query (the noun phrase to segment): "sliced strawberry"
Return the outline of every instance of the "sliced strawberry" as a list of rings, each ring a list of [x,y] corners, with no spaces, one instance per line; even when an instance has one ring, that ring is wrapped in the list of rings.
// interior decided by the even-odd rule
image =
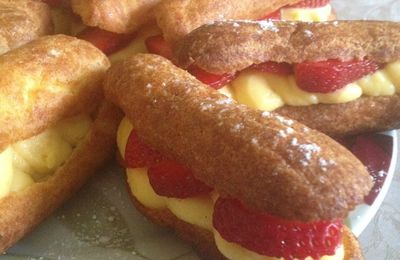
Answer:
[[[342,221],[323,221],[308,223],[284,220],[265,213],[261,213],[246,207],[239,201],[234,199],[219,198],[214,207],[213,220],[213,224],[215,228],[225,240],[236,243],[246,248],[259,254],[274,257],[282,257],[286,259],[291,259],[296,258],[303,259],[309,256],[314,259],[318,259],[324,255],[334,255],[337,247],[341,241],[341,237]]]
[[[303,0],[295,4],[291,5],[287,6],[289,7],[294,8],[316,8],[325,6],[329,4],[330,2],[330,0]]]
[[[88,28],[83,31],[76,36],[91,43],[101,50],[107,55],[111,54],[126,46],[130,41],[134,39],[135,35],[133,34],[119,34],[107,31],[97,28]]]
[[[280,63],[268,61],[268,62],[261,63],[259,64],[255,64],[249,67],[249,69],[252,69],[266,73],[269,73],[281,75],[285,76],[293,74],[293,69],[291,65],[287,63]]]
[[[313,62],[306,62],[295,65],[295,75],[298,86],[302,89],[309,92],[326,93],[332,92],[341,88],[365,76],[375,72],[379,69],[380,65],[370,60],[360,61],[353,61],[343,62],[335,60],[327,60],[329,61]]]
[[[145,42],[146,47],[149,52],[155,54],[162,56],[168,59],[172,59],[172,52],[171,48],[167,42],[164,39],[162,35],[157,35],[155,36],[151,36],[146,39]]]
[[[128,168],[135,168],[150,167],[155,164],[163,160],[163,156],[157,151],[151,148],[141,141],[135,131],[132,131],[128,139],[125,151],[125,166]]]
[[[281,20],[281,10],[279,9],[274,12],[267,15],[256,20],[262,21],[260,20]]]
[[[184,198],[193,197],[197,195],[209,193],[212,189],[199,180],[195,179],[191,171],[187,169],[181,165],[173,161],[163,161],[159,163],[154,165],[149,168],[148,172],[150,183],[157,194],[162,196],[178,198]]]
[[[218,75],[210,73],[196,66],[190,66],[192,67],[188,68],[188,72],[190,73],[203,83],[206,84],[215,89],[218,89],[226,85],[232,81],[235,78],[235,74],[228,74]]]
[[[351,150],[360,160],[367,168],[371,176],[373,177],[374,185],[369,194],[365,198],[365,202],[370,205],[374,202],[382,187],[386,178],[388,171],[390,165],[391,157],[385,150],[378,145],[371,135],[364,135],[356,137],[356,138]]]

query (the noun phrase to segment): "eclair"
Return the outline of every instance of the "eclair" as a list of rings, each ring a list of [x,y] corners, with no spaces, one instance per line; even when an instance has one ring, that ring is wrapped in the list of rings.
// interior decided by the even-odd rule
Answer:
[[[50,8],[46,4],[39,1],[31,0],[19,0],[15,1],[11,0],[0,0],[0,54],[4,53],[11,49],[18,47],[41,36],[47,35],[53,33],[53,26],[51,17]]]
[[[230,21],[206,25],[194,31],[177,44],[175,51],[175,63],[189,70],[198,78],[242,103],[261,110],[272,111],[299,121],[312,128],[333,136],[342,136],[375,131],[383,131],[400,127],[400,117],[395,111],[400,108],[400,77],[398,72],[400,68],[400,47],[398,43],[400,39],[400,24],[395,22],[365,21],[339,21],[316,23],[269,21],[254,22],[246,21]]]
[[[165,58],[149,54],[140,54],[113,65],[107,74],[104,83],[105,97],[121,108],[125,115],[118,130],[117,141],[120,153],[127,171],[127,179],[135,205],[151,219],[158,223],[174,228],[180,236],[194,244],[205,259],[313,259],[363,259],[358,244],[341,220],[361,201],[371,188],[371,180],[364,166],[346,149],[327,136],[290,119],[273,112],[260,111],[240,104],[202,83],[185,71],[175,66]]]
[[[158,26],[161,28],[164,38],[168,43],[172,44],[178,41],[184,36],[202,25],[216,21],[245,19],[246,20],[265,20],[269,19],[278,20],[324,21],[334,18],[329,0],[319,1],[281,0],[264,1],[244,0],[245,1],[229,0],[218,1],[210,0],[190,1],[188,0],[172,0],[168,1],[163,1],[158,4],[154,12],[156,17]]]
[[[56,35],[43,37],[0,56],[0,70],[2,76],[0,80],[0,163],[1,170],[0,183],[0,251],[3,252],[28,233],[78,190],[93,173],[111,157],[115,142],[114,138],[120,118],[120,113],[113,105],[103,101],[101,84],[104,75],[110,64],[106,56],[99,50],[87,42],[68,36]]]
[[[72,7],[75,13],[81,16],[84,24],[90,27],[80,32],[78,37],[91,42],[102,50],[108,55],[118,51],[131,54],[147,51],[153,53],[165,56],[169,54],[171,46],[184,36],[201,25],[211,23],[215,21],[236,19],[259,20],[273,19],[281,20],[325,21],[335,18],[329,0],[313,1],[285,0],[261,1],[247,0],[243,1],[233,0],[225,0],[221,1],[209,0],[190,1],[186,0],[158,1],[151,0],[143,1],[119,1],[113,0],[93,1],[72,0]],[[114,57],[110,57],[113,61],[120,60],[121,52]]]

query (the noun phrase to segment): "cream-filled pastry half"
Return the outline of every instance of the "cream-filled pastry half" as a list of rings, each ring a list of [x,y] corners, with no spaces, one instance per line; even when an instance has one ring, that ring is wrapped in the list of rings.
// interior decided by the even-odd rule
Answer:
[[[370,180],[364,166],[347,150],[326,136],[294,121],[274,113],[264,112],[239,104],[198,81],[187,72],[174,66],[170,61],[156,55],[140,54],[129,58],[112,66],[108,73],[104,84],[106,97],[121,108],[127,117],[121,121],[117,136],[117,142],[123,163],[127,170],[126,175],[134,203],[140,211],[157,223],[171,227],[185,239],[198,246],[200,251],[215,252],[209,259],[244,257],[250,259],[278,259],[287,257],[306,259],[351,259],[348,254],[361,255],[354,239],[350,246],[347,242],[352,237],[341,223],[353,204],[360,203],[368,190]],[[338,193],[336,189],[347,190],[354,195],[347,196],[348,192]],[[281,247],[285,241],[292,246]],[[319,193],[306,192],[315,188]],[[299,176],[309,180],[303,183]],[[338,204],[338,199],[348,202]],[[348,167],[355,170],[343,170]],[[314,239],[308,243],[310,236]],[[270,234],[281,234],[276,237]],[[156,71],[158,76],[152,77]]]
[[[400,56],[397,46],[399,37],[399,23],[379,21],[336,21],[309,23],[305,22],[272,21],[227,21],[202,26],[191,33],[178,43],[174,53],[174,62],[205,83],[215,88],[224,87],[219,90],[241,103],[266,111],[273,111],[296,120],[331,136],[341,136],[359,134],[364,132],[383,131],[400,127],[400,116],[393,112],[400,108],[399,82]],[[328,40],[334,36],[336,41]]]
[[[49,128],[37,135],[27,139],[19,141],[8,146],[0,155],[1,161],[0,166],[4,175],[8,178],[2,180],[0,186],[0,199],[12,192],[16,192],[22,190],[36,182],[44,181],[68,160],[73,151],[85,137],[88,133],[92,125],[93,121],[89,115],[79,115],[74,117],[63,120],[58,123],[53,127]]]
[[[66,35],[55,35],[41,38],[0,56],[0,71],[2,75],[0,79],[0,164],[1,173],[0,186],[0,253],[4,251],[15,243],[53,212],[58,207],[75,193],[95,171],[99,167],[111,156],[114,145],[114,137],[120,117],[117,109],[103,100],[101,81],[110,64],[107,57],[99,50],[87,42]]]

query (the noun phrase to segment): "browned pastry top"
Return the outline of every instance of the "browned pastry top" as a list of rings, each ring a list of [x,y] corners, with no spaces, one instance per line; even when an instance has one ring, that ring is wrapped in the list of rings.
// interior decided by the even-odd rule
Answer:
[[[57,35],[43,37],[0,56],[0,152],[9,144],[33,136],[62,118],[93,109],[102,96],[101,87],[101,81],[105,72],[109,66],[109,61],[103,53],[88,42],[64,35]]]
[[[391,62],[400,59],[400,23],[384,21],[339,21],[315,23],[297,22],[282,22],[262,21],[258,22],[244,21],[231,21],[227,22],[219,22],[203,26],[191,33],[177,44],[175,51],[176,63],[185,68],[193,64],[210,72],[221,74],[222,73],[239,71],[251,65],[269,61],[295,63],[306,61],[318,61],[330,59],[350,60],[357,59],[369,59],[383,63]]]
[[[193,30],[204,24],[216,21],[231,19],[248,19],[252,20],[261,18],[286,5],[298,2],[300,0],[271,0],[267,1],[247,0],[199,0],[195,1],[187,0],[170,0],[168,1],[162,1],[156,8],[155,13],[158,25],[162,30],[165,38],[169,43],[174,43]]]
[[[81,0],[71,0],[72,7],[75,13],[79,14],[86,25],[99,27],[105,30],[120,33],[129,33],[137,30],[140,26],[145,24],[154,19],[152,8],[161,0]]]
[[[169,61],[156,55],[142,54],[130,58],[113,66],[109,71],[105,80],[105,96],[120,106],[134,124],[138,133],[148,144],[190,168],[196,177],[213,187],[224,196],[233,196],[258,209],[286,218],[308,221],[312,220],[345,217],[350,209],[363,201],[371,186],[371,180],[364,166],[347,150],[325,135],[310,129],[292,120],[279,116],[275,113],[261,112],[239,104],[198,81],[187,72],[176,67]]]
[[[53,30],[50,9],[45,3],[33,0],[0,0],[0,54],[4,53],[9,50],[17,47],[41,36],[51,34]]]

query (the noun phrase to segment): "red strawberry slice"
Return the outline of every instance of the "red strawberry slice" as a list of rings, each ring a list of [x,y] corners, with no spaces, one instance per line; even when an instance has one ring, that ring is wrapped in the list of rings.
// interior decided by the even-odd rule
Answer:
[[[145,42],[146,47],[149,52],[155,54],[162,56],[168,59],[171,59],[173,55],[172,56],[172,51],[170,46],[169,45],[164,39],[162,35],[154,35],[156,36],[151,36],[146,39]]]
[[[327,60],[329,61],[315,62],[306,62],[295,65],[295,75],[298,86],[302,89],[309,92],[326,93],[332,92],[341,88],[365,76],[375,72],[381,67],[377,63],[368,60],[362,61],[353,61],[343,62],[335,60]]]
[[[382,187],[386,178],[388,171],[390,165],[391,157],[385,150],[378,145],[370,135],[357,136],[351,150],[360,160],[367,168],[374,181],[374,185],[369,194],[365,198],[365,202],[370,205],[374,202]]]
[[[125,167],[130,168],[135,168],[150,167],[155,164],[163,160],[163,156],[157,151],[151,148],[141,141],[135,131],[132,131],[128,139],[125,151]]]
[[[228,74],[218,75],[210,73],[196,66],[190,66],[192,67],[188,68],[188,72],[190,73],[197,78],[197,79],[215,89],[218,89],[224,86],[229,83],[235,78],[235,74]]]
[[[85,40],[93,44],[107,55],[111,54],[121,49],[126,46],[129,42],[135,38],[135,34],[119,34],[107,31],[97,28],[88,28],[83,31],[76,36],[79,38]]]
[[[159,163],[154,165],[149,168],[148,172],[150,183],[157,194],[162,196],[178,198],[187,198],[192,197],[203,194],[209,193],[212,189],[199,180],[195,179],[191,171],[187,169],[181,165],[173,161],[163,161]]]
[[[261,72],[268,73],[276,74],[285,76],[293,74],[293,69],[291,65],[287,63],[280,63],[274,62],[268,61],[270,62],[266,62],[259,64],[255,64],[249,67],[249,69],[253,69]]]
[[[267,15],[256,20],[262,21],[260,20],[281,20],[281,10],[279,9],[274,12]]]
[[[286,259],[291,259],[296,258],[303,259],[310,256],[314,259],[318,259],[324,255],[334,255],[337,247],[341,241],[341,237],[342,221],[323,221],[308,223],[284,220],[265,213],[261,213],[246,207],[238,200],[225,198],[219,198],[214,207],[213,220],[213,224],[216,229],[225,240],[236,243],[246,248],[259,254],[274,257],[283,257]]]
[[[316,8],[325,6],[329,4],[330,2],[330,0],[303,0],[295,4],[291,5],[287,6],[289,7],[302,8]]]

